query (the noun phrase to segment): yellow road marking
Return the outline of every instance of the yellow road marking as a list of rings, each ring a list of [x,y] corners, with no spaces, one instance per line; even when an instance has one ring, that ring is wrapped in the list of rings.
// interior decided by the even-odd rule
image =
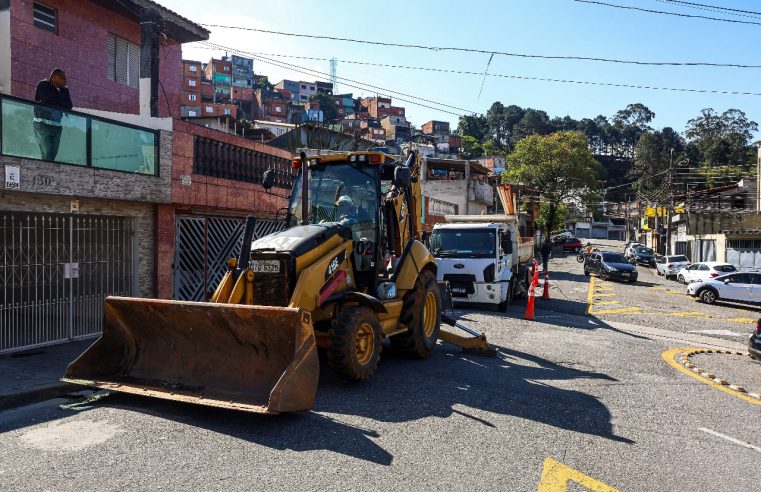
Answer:
[[[679,291],[671,289],[667,290],[667,293],[672,294],[683,295],[687,296],[687,294],[683,291]]]
[[[590,277],[589,285],[588,289],[587,304],[585,312],[586,315],[589,315],[592,306],[594,301],[593,297],[595,285],[595,277],[591,276]]]
[[[681,372],[690,376],[707,385],[736,397],[753,404],[761,405],[761,400],[754,399],[744,394],[709,380],[689,370],[676,361],[676,358],[684,353],[694,350],[700,350],[696,348],[690,348],[682,347],[664,351],[661,355],[664,360],[670,365]]]
[[[613,305],[620,304],[619,301],[599,301],[595,303],[595,307],[596,306]]]
[[[700,312],[668,312],[663,314],[676,317],[709,317],[711,316],[706,313]]]
[[[727,321],[741,323],[755,323],[757,319],[749,318],[740,317],[736,318],[731,318],[727,319]]]
[[[545,459],[540,482],[538,488],[538,492],[566,492],[570,480],[594,492],[621,492],[619,490],[563,464],[549,457]]]
[[[596,310],[590,310],[590,314],[613,314],[632,313],[642,311],[643,308],[637,307],[627,307],[623,308],[610,309]]]
[[[594,296],[597,297],[609,297],[616,296],[616,294],[612,293],[599,293],[595,292]]]

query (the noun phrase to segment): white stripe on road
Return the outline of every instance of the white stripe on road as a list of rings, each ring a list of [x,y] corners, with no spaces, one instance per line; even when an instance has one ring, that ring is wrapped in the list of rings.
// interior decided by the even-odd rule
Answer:
[[[761,447],[754,446],[749,443],[742,441],[709,429],[705,428],[697,428],[701,431],[724,439],[740,446],[757,451],[757,452],[761,453]]]
[[[733,332],[729,330],[693,330],[686,333],[704,334],[709,335],[715,335],[734,336],[736,337],[747,336],[746,334]]]

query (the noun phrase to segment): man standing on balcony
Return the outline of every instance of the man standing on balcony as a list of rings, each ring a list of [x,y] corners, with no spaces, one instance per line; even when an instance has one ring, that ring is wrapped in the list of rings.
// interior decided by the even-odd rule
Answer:
[[[70,110],[73,106],[68,89],[66,87],[67,80],[65,72],[61,68],[56,68],[52,72],[48,80],[39,81],[36,90],[35,101],[45,106],[35,106],[34,111],[35,115],[34,126],[41,154],[41,159],[47,161],[55,161],[58,152],[62,129],[61,121],[64,113],[53,108]]]

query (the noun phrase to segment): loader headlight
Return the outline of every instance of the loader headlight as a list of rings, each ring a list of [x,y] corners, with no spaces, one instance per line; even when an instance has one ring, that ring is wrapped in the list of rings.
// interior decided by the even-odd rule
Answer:
[[[379,299],[384,300],[388,300],[393,299],[397,297],[397,286],[395,282],[380,282],[376,290],[376,295]]]

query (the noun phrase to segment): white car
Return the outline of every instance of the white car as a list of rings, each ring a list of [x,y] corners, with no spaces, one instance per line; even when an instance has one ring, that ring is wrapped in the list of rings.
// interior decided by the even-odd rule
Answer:
[[[661,256],[656,259],[656,266],[657,274],[665,276],[665,277],[676,276],[680,270],[690,266],[691,264],[685,255],[673,255],[671,256]]]
[[[635,250],[639,247],[644,247],[644,245],[638,242],[632,242],[625,246],[624,254],[627,258],[631,257],[634,253]]]
[[[680,283],[687,284],[706,280],[739,271],[734,265],[720,262],[699,262],[682,269],[677,274],[677,279]]]
[[[746,303],[761,303],[761,273],[742,272],[738,272],[698,282],[694,282],[688,285],[687,292],[691,296],[699,298],[704,303],[711,304],[719,300],[735,301]]]

